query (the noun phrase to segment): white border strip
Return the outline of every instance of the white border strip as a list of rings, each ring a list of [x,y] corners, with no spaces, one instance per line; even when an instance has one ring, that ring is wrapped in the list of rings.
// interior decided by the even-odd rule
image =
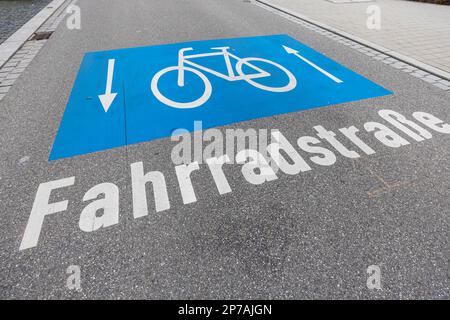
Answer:
[[[0,45],[0,68],[11,58],[34,33],[38,28],[67,0],[54,0],[44,8],[32,18],[18,30]]]
[[[299,13],[275,4],[274,4],[267,0],[255,0],[255,1],[263,4],[292,16],[329,31],[351,40],[360,43],[360,44],[378,51],[392,57],[423,70],[442,78],[450,81],[450,73],[447,72],[417,60],[413,58],[394,51],[388,49],[354,35],[338,29],[317,21]]]

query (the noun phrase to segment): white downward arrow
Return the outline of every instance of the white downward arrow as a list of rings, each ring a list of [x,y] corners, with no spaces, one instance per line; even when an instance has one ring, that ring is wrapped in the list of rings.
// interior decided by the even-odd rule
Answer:
[[[334,81],[337,83],[342,83],[343,81],[326,71],[321,68],[312,62],[302,56],[298,53],[298,51],[283,45],[283,47],[286,51],[289,54],[293,54],[311,66]]]
[[[114,100],[117,94],[118,93],[113,93],[111,92],[112,88],[113,75],[114,71],[115,59],[109,59],[108,62],[107,80],[105,94],[100,95],[98,96],[103,107],[105,111],[106,112],[107,112]]]

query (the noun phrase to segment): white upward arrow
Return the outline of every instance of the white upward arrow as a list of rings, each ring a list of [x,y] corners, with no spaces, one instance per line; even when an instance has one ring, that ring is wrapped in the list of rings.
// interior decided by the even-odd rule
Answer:
[[[114,71],[115,59],[109,59],[108,61],[108,65],[107,78],[105,94],[100,95],[98,96],[103,107],[106,113],[108,110],[113,102],[117,94],[118,93],[113,93],[111,92],[112,88],[113,75]]]
[[[343,81],[326,71],[321,68],[315,64],[299,54],[298,51],[283,45],[283,47],[286,51],[289,54],[293,54],[311,66],[323,74],[331,79],[337,83],[342,83]]]

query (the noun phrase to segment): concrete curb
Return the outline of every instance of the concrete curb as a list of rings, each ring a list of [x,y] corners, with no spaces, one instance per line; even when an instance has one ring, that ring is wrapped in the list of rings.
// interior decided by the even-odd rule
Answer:
[[[54,0],[44,8],[32,18],[18,30],[0,45],[0,69],[22,46],[34,33],[55,11],[59,9],[66,0]]]
[[[267,0],[255,0],[255,1],[294,17],[331,32],[339,35],[343,37],[380,52],[411,65],[435,75],[446,80],[450,80],[450,73],[446,72],[442,70],[422,62],[410,57],[383,47],[354,35],[333,27],[327,25],[294,11],[272,3]]]

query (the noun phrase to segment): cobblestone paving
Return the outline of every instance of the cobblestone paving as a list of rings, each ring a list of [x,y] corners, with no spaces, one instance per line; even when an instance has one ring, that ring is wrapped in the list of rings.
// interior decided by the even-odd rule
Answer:
[[[7,38],[11,35],[48,4],[52,1],[50,0],[0,0],[0,43],[4,42]]]

